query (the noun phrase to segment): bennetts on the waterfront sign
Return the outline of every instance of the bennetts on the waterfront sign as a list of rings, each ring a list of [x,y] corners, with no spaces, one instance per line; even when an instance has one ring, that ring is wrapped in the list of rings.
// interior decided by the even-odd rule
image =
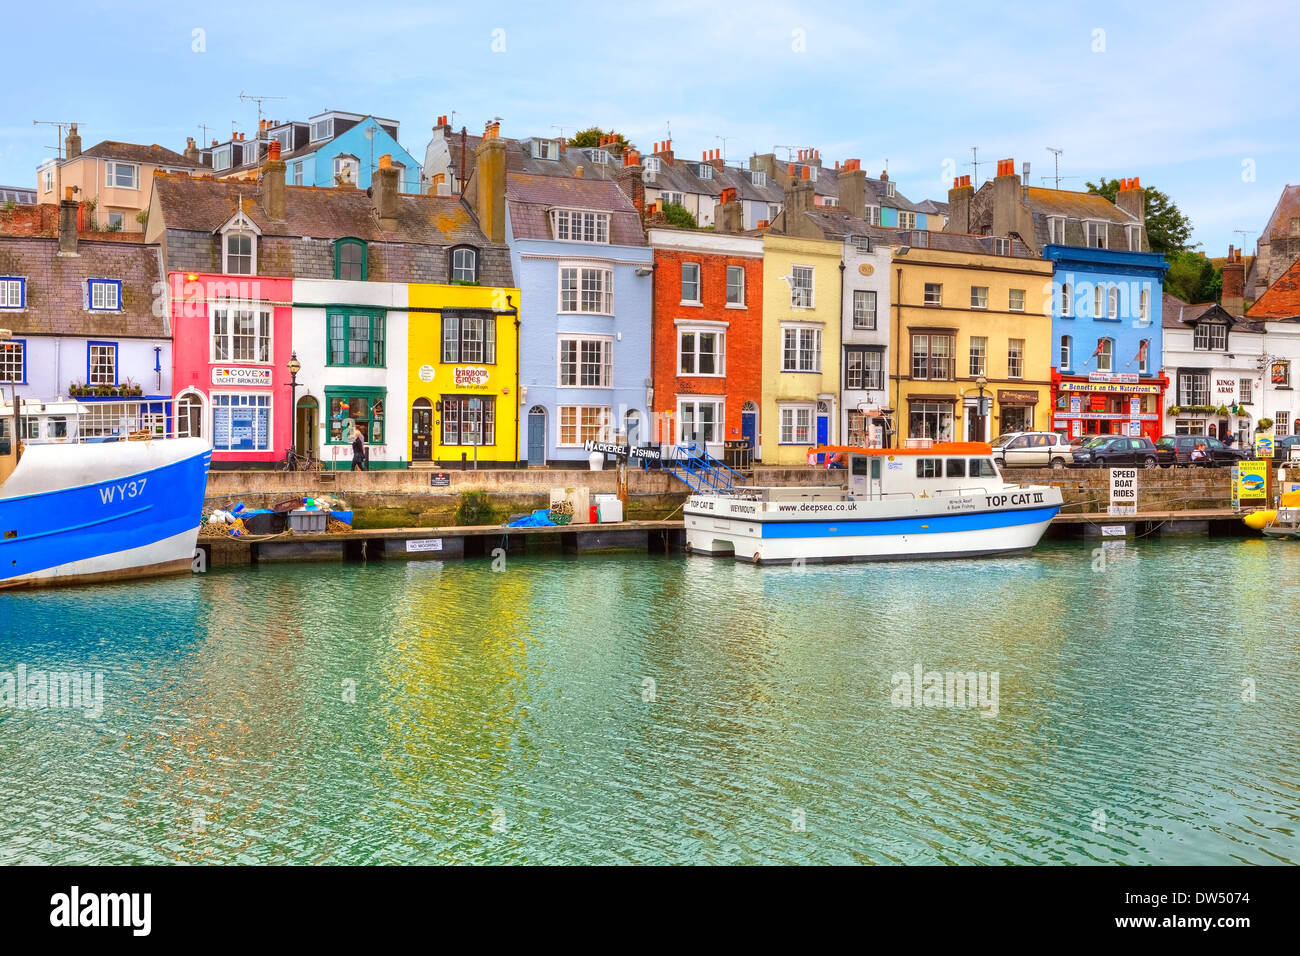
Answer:
[[[662,459],[662,454],[658,448],[636,447],[617,443],[588,440],[584,445],[584,450],[590,452],[594,451],[614,455],[620,458],[640,458],[654,460]]]

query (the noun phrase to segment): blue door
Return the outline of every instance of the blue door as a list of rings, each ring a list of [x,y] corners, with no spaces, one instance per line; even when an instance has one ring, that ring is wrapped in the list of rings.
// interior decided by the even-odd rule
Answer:
[[[817,444],[821,446],[828,444],[829,430],[829,415],[820,412],[817,417],[817,424],[816,428]]]
[[[536,405],[528,414],[528,455],[527,460],[529,465],[544,465],[546,460],[545,449],[545,437],[546,433],[544,409]]]
[[[742,438],[748,442],[751,450],[756,448],[757,444],[757,431],[756,427],[757,419],[757,413],[750,411],[744,411],[742,414]]]

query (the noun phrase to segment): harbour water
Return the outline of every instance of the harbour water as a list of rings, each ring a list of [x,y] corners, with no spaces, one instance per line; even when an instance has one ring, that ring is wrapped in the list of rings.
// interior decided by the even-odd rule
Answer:
[[[937,563],[759,568],[724,560],[655,556],[511,558],[500,571],[486,561],[264,566],[139,584],[0,595],[0,671],[102,673],[102,715],[71,708],[20,709],[12,694],[0,711],[0,863],[584,863],[1299,863],[1300,577],[1291,543],[1198,538],[1095,550],[1081,543],[1044,545],[1028,558]],[[900,706],[893,675],[917,671],[997,674],[995,707]]]

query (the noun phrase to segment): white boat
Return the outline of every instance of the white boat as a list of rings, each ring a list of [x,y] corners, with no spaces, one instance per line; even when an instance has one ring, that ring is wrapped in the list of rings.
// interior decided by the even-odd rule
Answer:
[[[78,428],[86,409],[79,402],[62,400],[45,403],[23,401],[17,430],[11,408],[0,403],[0,555],[0,588],[36,587],[144,577],[189,571],[192,566],[211,453],[206,441],[195,438],[166,439],[147,428],[130,435],[82,436]],[[166,412],[156,427],[165,433]],[[15,429],[23,441],[14,441]]]
[[[844,468],[827,471],[845,478],[845,486],[743,488],[729,494],[692,495],[684,507],[687,548],[693,554],[728,556],[761,564],[772,563],[953,558],[1016,554],[1034,548],[1063,504],[1059,487],[1004,482],[987,443],[917,443],[924,446],[895,449],[840,447],[818,449],[819,457],[834,457]]]

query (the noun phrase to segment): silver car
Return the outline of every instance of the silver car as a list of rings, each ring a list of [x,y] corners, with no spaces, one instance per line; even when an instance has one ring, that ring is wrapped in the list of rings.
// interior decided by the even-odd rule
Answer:
[[[992,456],[999,466],[1050,467],[1054,469],[1063,469],[1073,461],[1072,448],[1064,435],[1052,432],[1013,432],[998,437],[992,444]]]

